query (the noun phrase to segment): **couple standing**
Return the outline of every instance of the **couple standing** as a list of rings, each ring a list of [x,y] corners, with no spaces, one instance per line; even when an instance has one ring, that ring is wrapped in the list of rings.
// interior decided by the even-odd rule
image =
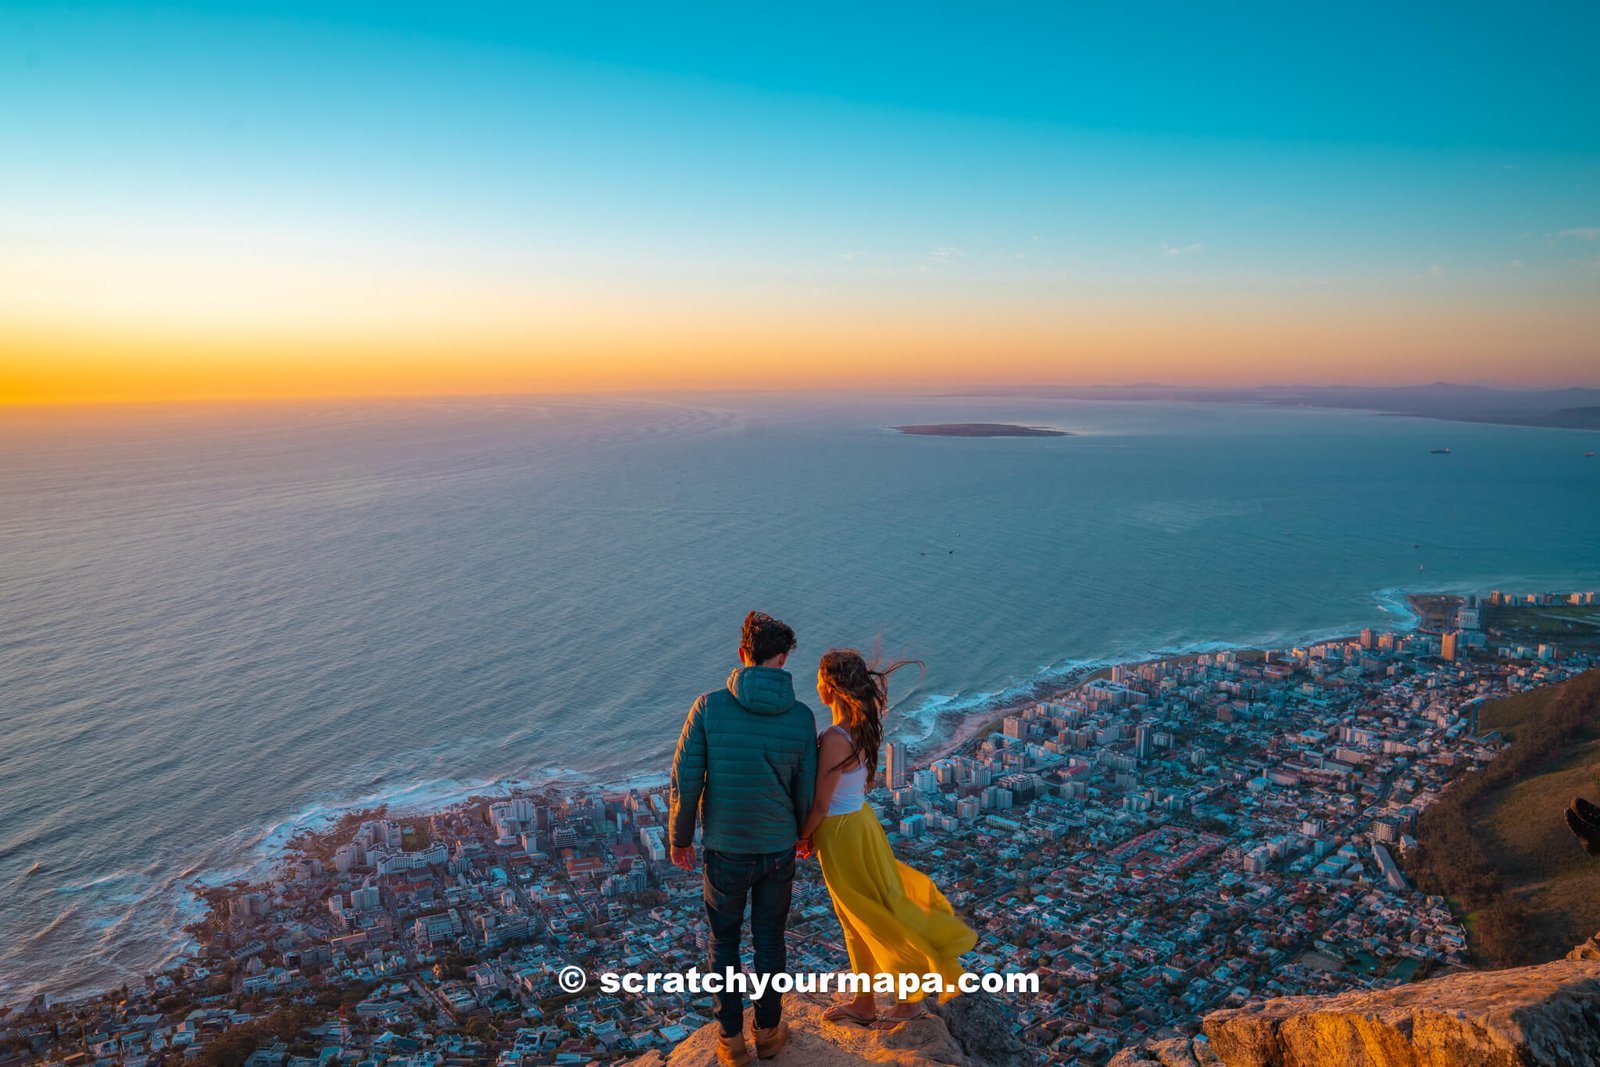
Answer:
[[[832,712],[832,723],[818,735],[812,709],[795,699],[792,677],[783,667],[796,642],[792,628],[764,613],[751,612],[744,621],[739,653],[742,666],[731,673],[724,688],[704,694],[692,705],[679,738],[671,778],[671,859],[684,870],[694,869],[693,841],[697,818],[703,824],[704,892],[710,935],[710,969],[740,968],[740,936],[748,901],[755,972],[771,975],[787,970],[785,932],[797,859],[817,855],[843,932],[852,971],[867,974],[940,974],[951,987],[963,971],[955,958],[975,945],[975,937],[928,878],[895,860],[883,829],[864,799],[876,776],[887,698],[886,677],[904,662],[877,669],[852,649],[832,649],[821,658],[816,683],[819,699]],[[870,990],[825,1011],[831,1021],[891,1027],[925,1013],[919,991],[880,1014]],[[743,996],[736,990],[716,994],[719,1062],[734,1067],[749,1063],[752,1056],[743,1036]],[[781,994],[769,989],[754,1002],[754,1051],[764,1059],[777,1054],[790,1037],[781,1017]]]

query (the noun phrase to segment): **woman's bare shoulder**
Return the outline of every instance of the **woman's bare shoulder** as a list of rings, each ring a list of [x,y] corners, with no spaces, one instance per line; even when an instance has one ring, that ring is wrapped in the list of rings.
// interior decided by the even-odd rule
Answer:
[[[838,753],[841,757],[852,749],[852,742],[843,729],[837,729],[830,727],[822,732],[819,736],[819,745],[824,753]]]

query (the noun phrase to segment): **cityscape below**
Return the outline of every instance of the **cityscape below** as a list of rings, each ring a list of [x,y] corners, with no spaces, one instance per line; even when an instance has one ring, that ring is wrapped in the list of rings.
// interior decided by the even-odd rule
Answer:
[[[1559,683],[1600,663],[1591,641],[1527,643],[1554,619],[1580,632],[1600,603],[1592,592],[1411,597],[1422,626],[1277,649],[1199,653],[1107,668],[1000,714],[972,736],[920,758],[892,741],[874,804],[900,857],[931,874],[980,932],[968,969],[1040,975],[1040,992],[1009,1003],[1016,1035],[1055,1062],[1096,1064],[1158,1032],[1191,1031],[1206,1011],[1276,996],[1387,986],[1470,966],[1468,934],[1445,900],[1417,890],[1404,873],[1419,815],[1453,777],[1494,758],[1503,741],[1477,727],[1486,702]],[[665,788],[593,786],[476,797],[440,812],[352,811],[329,830],[295,838],[269,880],[197,889],[210,906],[185,960],[97,998],[36,997],[0,1016],[0,1043],[23,1057],[145,1066],[233,1052],[254,1067],[495,1062],[502,1066],[614,1062],[675,1045],[711,1018],[704,997],[563,991],[559,969],[685,971],[703,963],[707,948],[699,880],[668,863]],[[789,969],[832,972],[846,967],[824,887],[814,872],[797,879]]]

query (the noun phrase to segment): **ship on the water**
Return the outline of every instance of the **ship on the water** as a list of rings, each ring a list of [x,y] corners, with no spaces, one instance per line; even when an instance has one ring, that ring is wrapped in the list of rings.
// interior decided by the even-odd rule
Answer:
[[[1447,446],[1442,448],[1435,448],[1430,450],[1430,454],[1450,454],[1451,450]]]

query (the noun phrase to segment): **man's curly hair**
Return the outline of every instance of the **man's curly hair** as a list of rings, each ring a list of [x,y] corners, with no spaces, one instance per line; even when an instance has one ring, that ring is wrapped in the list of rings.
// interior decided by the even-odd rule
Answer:
[[[751,663],[759,665],[793,650],[797,643],[793,629],[781,621],[763,612],[751,611],[744,619],[741,640],[741,651],[747,655]]]

